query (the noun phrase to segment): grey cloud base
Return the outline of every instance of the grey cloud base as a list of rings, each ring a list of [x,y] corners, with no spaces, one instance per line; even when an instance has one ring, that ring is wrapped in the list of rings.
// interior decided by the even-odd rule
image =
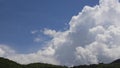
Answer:
[[[0,47],[0,56],[3,56],[18,62],[23,64],[37,62],[47,63],[61,65],[65,65],[69,66],[87,64],[93,64],[102,63],[100,62],[108,63],[116,59],[119,59],[120,57],[120,5],[119,0],[100,0],[100,4],[93,7],[85,6],[82,11],[77,16],[73,16],[69,24],[69,29],[65,31],[62,32],[48,29],[45,29],[43,33],[53,38],[49,41],[44,49],[45,50],[40,50],[36,53],[26,54],[17,54],[14,52],[9,56],[6,50],[2,47]],[[22,59],[24,60],[21,60]]]

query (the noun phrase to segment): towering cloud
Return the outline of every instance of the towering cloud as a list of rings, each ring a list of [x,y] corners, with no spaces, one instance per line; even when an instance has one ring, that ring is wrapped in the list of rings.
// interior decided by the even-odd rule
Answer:
[[[39,50],[37,53],[27,54],[15,54],[12,56],[6,56],[9,58],[18,62],[22,63],[41,62],[55,64],[65,65],[70,66],[74,65],[87,64],[93,64],[102,63],[100,62],[108,63],[116,59],[120,58],[120,5],[119,0],[100,0],[99,5],[93,6],[95,7],[85,6],[83,9],[77,16],[73,16],[69,24],[69,29],[67,30],[62,32],[48,29],[45,29],[44,34],[48,35],[48,36],[52,37],[52,41],[51,39],[46,45],[43,50]],[[0,47],[0,51],[3,55],[3,53]],[[24,61],[22,60],[20,59],[24,59]]]

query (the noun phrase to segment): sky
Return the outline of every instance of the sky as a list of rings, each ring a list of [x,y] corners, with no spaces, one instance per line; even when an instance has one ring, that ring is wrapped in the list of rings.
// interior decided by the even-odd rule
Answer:
[[[36,51],[42,47],[43,42],[49,40],[49,38],[47,38],[41,33],[40,32],[34,35],[30,33],[33,31],[39,31],[44,29],[45,28],[53,29],[61,31],[63,31],[69,27],[68,24],[73,15],[77,15],[82,9],[85,5],[93,6],[97,4],[98,4],[98,0],[63,0],[51,0],[53,1],[45,0],[0,0],[0,35],[0,44],[4,44],[8,45],[16,50],[17,52],[22,53],[28,53]],[[41,39],[43,38],[44,39],[41,43],[38,39],[39,43],[34,41],[34,39],[38,37],[38,34]]]
[[[40,1],[35,0],[33,1],[29,0],[29,1],[25,0],[15,1],[0,0],[1,9],[0,20],[1,18],[0,29],[0,57],[4,57],[22,64],[36,63],[36,62],[53,64],[58,65],[74,66],[79,65],[85,65],[103,63],[109,63],[115,60],[120,59],[120,6],[120,1],[118,0],[78,0],[70,1],[72,0],[47,1]]]

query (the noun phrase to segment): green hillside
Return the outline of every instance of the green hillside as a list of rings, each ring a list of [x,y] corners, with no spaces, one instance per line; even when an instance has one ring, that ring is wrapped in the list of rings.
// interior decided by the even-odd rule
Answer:
[[[0,68],[69,68],[65,66],[60,66],[48,64],[38,63],[34,63],[26,65],[22,65],[12,61],[4,58],[0,58]],[[104,63],[99,64],[85,65],[75,66],[70,68],[120,68],[120,60],[117,60],[109,64],[102,64]]]
[[[104,64],[102,63],[98,64],[86,65],[75,66],[71,68],[120,68],[120,59],[117,60],[112,62],[113,63],[108,64]]]
[[[48,64],[38,63],[34,63],[26,65],[21,65],[17,63],[10,60],[4,58],[0,58],[0,68],[68,68],[64,66],[60,66]]]
[[[0,68],[22,68],[22,65],[19,64],[10,60],[4,58],[0,58]]]
[[[92,65],[86,65],[76,66],[72,68],[120,68],[120,63],[116,64],[104,64]]]
[[[35,63],[31,64],[25,65],[25,68],[66,68],[68,67],[60,66],[52,65],[48,64],[38,63]]]

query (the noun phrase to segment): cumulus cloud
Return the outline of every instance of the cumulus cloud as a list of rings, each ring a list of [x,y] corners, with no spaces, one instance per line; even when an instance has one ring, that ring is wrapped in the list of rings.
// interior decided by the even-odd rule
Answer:
[[[0,57],[5,57],[15,54],[15,51],[6,45],[2,44],[0,44]]]
[[[54,55],[53,57],[54,50],[53,50],[50,48],[49,48],[46,50],[41,51],[41,50],[35,53],[25,54],[16,54],[9,56],[6,57],[8,58],[22,64],[34,63],[35,62],[48,63],[59,65],[59,62],[55,60]]]
[[[53,37],[55,36],[57,32],[54,30],[48,29],[44,29],[43,33],[46,35]]]
[[[43,33],[52,37],[52,40],[49,41],[43,49],[44,50],[40,50],[36,53],[26,54],[16,54],[12,56],[7,56],[7,57],[20,63],[24,63],[41,62],[55,64],[65,65],[70,66],[74,65],[91,64],[95,64],[103,62],[106,63],[112,62],[113,60],[118,59],[120,58],[120,18],[120,5],[119,0],[100,0],[99,5],[93,6],[95,7],[85,6],[83,9],[77,16],[73,16],[69,24],[69,29],[65,31],[62,32],[49,29],[45,29]],[[4,50],[0,46],[0,55],[4,55]],[[24,59],[24,61],[22,60],[20,59]]]

